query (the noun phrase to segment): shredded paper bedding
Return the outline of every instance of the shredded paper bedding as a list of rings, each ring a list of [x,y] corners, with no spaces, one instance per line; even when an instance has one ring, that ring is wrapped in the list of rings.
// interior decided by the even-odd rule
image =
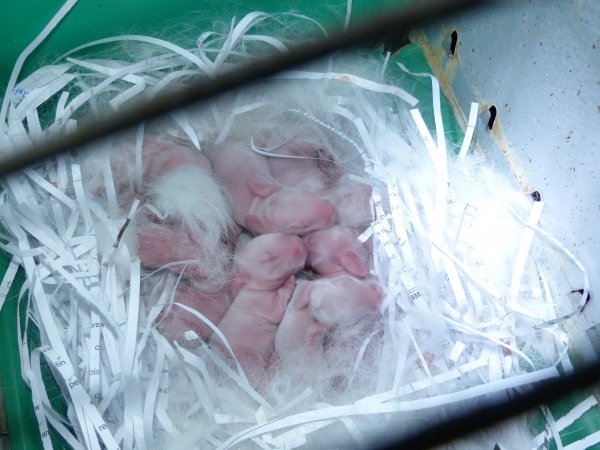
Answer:
[[[4,232],[1,248],[14,256],[0,288],[4,295],[19,265],[27,273],[19,305],[25,319],[18,323],[22,373],[31,390],[44,448],[52,449],[51,430],[73,449],[229,448],[266,449],[361,447],[462,411],[480,401],[503,398],[535,381],[552,378],[569,369],[569,337],[562,325],[582,311],[589,297],[587,272],[572,252],[549,232],[558,218],[545,217],[543,197],[522,191],[511,175],[491,167],[471,143],[480,107],[472,105],[464,138],[444,130],[439,82],[429,74],[411,73],[400,58],[335,55],[193,108],[174,112],[170,116],[32,166],[3,180],[0,209]],[[3,152],[78,128],[78,121],[116,110],[133,99],[150,98],[163,89],[224,72],[267,51],[285,52],[293,41],[264,31],[283,20],[325,32],[314,22],[298,15],[272,16],[256,12],[234,21],[226,32],[206,31],[191,50],[160,39],[136,35],[120,36],[83,45],[21,80],[17,76],[28,49],[18,64],[2,105],[0,125]],[[541,436],[531,436],[524,417],[461,442],[461,448],[540,448],[554,434],[551,426]],[[418,79],[431,84],[425,100],[412,91]],[[64,401],[59,406],[49,393],[58,384]],[[398,85],[389,72],[401,73],[407,85]],[[581,413],[596,404],[592,397],[580,405]],[[141,51],[123,52],[124,44]]]

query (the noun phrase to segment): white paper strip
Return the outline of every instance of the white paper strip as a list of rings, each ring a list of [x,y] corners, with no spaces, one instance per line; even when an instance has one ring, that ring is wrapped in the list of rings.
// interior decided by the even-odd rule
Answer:
[[[510,294],[509,305],[515,310],[530,316],[534,317],[536,316],[518,303],[519,290],[524,268],[534,236],[534,232],[529,227],[524,229],[519,249],[513,269],[510,290]],[[536,226],[540,218],[544,203],[541,201],[534,201],[531,212],[527,220],[527,226],[532,227]]]
[[[7,267],[5,272],[4,272],[2,280],[0,284],[0,311],[1,311],[9,291],[11,287],[19,267],[18,263],[14,255]]]
[[[516,387],[560,376],[557,370],[553,367],[521,375],[491,383],[477,386],[458,392],[440,395],[423,399],[398,402],[391,402],[371,405],[364,403],[334,407],[301,413],[281,419],[271,421],[264,424],[249,428],[233,436],[216,449],[224,450],[232,447],[247,439],[284,428],[301,424],[317,422],[330,419],[338,419],[344,417],[405,411],[407,412],[425,408],[432,408],[510,389]]]
[[[458,155],[459,159],[463,160],[466,156],[470,146],[472,140],[479,111],[479,104],[472,101],[470,108],[469,116],[468,120],[467,127],[461,148]]]
[[[68,359],[63,359],[62,355],[57,353],[56,351],[48,347],[41,348],[41,350],[49,361],[47,362],[57,368],[69,390],[70,395],[73,402],[81,407],[82,414],[85,414],[85,418],[93,424],[94,431],[102,440],[107,449],[112,450],[120,450],[115,440],[101,416],[93,405],[91,400],[79,381],[75,376],[73,367]],[[83,416],[77,416],[82,420]]]
[[[563,448],[566,450],[587,450],[600,443],[600,431],[597,431],[588,435],[584,438],[580,440],[568,445]]]
[[[592,395],[591,395],[576,406],[563,416],[556,420],[555,425],[556,429],[560,432],[577,421],[585,413],[598,404],[596,398]],[[542,431],[534,440],[536,446],[542,445],[544,440],[546,437],[546,433]]]
[[[0,134],[4,134],[6,116],[9,102],[11,99],[11,95],[22,67],[25,61],[28,57],[46,38],[52,31],[68,13],[73,6],[77,3],[77,0],[67,0],[40,33],[23,51],[18,57],[8,82],[6,92],[9,95],[5,95],[0,110]]]
[[[379,83],[347,73],[337,73],[329,72],[325,73],[304,71],[287,71],[274,76],[275,79],[298,79],[321,80],[326,79],[339,81],[354,84],[361,88],[375,92],[389,94],[397,97],[403,100],[413,107],[418,103],[417,99],[404,90],[396,86],[387,85]]]

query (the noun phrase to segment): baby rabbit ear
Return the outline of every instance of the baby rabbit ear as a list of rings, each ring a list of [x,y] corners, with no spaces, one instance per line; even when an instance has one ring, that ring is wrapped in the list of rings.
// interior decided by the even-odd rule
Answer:
[[[360,255],[355,252],[344,252],[339,255],[339,263],[342,268],[347,272],[356,277],[361,278],[366,278],[369,274],[369,270],[367,265]]]
[[[314,282],[304,281],[300,281],[293,292],[292,297],[293,307],[298,310],[299,310],[305,307],[310,303],[314,284]]]
[[[285,282],[277,291],[277,295],[278,295],[282,306],[282,310],[285,310],[287,306],[290,301],[294,291],[295,285],[295,276],[291,275]]]
[[[245,224],[247,229],[256,234],[264,234],[265,232],[266,226],[264,218],[261,216],[252,214],[248,214],[244,219]]]
[[[251,192],[255,195],[262,198],[266,198],[278,191],[281,187],[274,183],[273,182],[256,180],[248,181],[248,187]]]

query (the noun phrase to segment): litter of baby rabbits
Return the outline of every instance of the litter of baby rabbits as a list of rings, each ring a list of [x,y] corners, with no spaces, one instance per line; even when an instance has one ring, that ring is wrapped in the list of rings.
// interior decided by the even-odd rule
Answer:
[[[442,97],[438,81],[429,74],[411,73],[401,53],[394,58],[340,54],[264,81],[251,89],[187,109],[13,174],[3,181],[0,214],[6,234],[1,247],[14,256],[2,283],[9,283],[18,264],[27,272],[20,306],[27,314],[19,338],[23,376],[30,385],[44,448],[51,448],[51,428],[73,449],[218,448],[270,449],[364,447],[381,442],[383,433],[423,426],[480,400],[503,398],[535,381],[556,377],[569,369],[569,337],[561,324],[576,317],[589,300],[587,272],[567,245],[551,235],[559,218],[545,217],[543,198],[524,193],[511,175],[491,166],[471,142],[479,108],[473,104],[464,137],[449,133],[442,118]],[[135,98],[153,95],[170,84],[218,74],[268,48],[285,52],[287,40],[262,32],[269,22],[283,19],[256,12],[239,19],[224,35],[213,31],[202,34],[193,50],[147,36],[121,36],[84,45],[10,87],[0,119],[2,147],[8,149],[76,128],[78,119],[118,108]],[[472,448],[538,448],[546,436],[531,436],[525,417],[474,437]],[[86,51],[135,41],[143,58],[89,58]],[[67,409],[59,412],[47,396],[48,371],[62,390]],[[424,98],[410,90],[425,79],[431,90]],[[285,19],[319,28],[309,19],[292,14]]]

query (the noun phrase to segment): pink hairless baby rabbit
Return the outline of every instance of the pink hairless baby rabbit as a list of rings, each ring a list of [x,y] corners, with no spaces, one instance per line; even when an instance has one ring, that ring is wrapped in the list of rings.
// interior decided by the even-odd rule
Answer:
[[[146,268],[155,269],[166,265],[171,270],[179,272],[185,269],[185,277],[196,279],[200,277],[215,284],[221,283],[230,254],[222,239],[234,229],[226,199],[222,190],[213,176],[209,160],[198,150],[165,140],[145,138],[142,149],[142,182],[138,198],[144,199],[143,208],[137,215],[135,223],[138,240],[138,252],[141,262]]]
[[[336,225],[328,229],[315,231],[303,237],[303,241],[307,250],[307,266],[311,267],[318,275],[326,277],[347,274],[363,279],[369,275],[369,256],[366,245],[358,240],[359,232],[353,229]]]
[[[143,165],[143,193],[151,204],[171,222],[178,222],[195,234],[195,238],[205,249],[212,249],[219,246],[219,241],[224,234],[228,233],[232,226],[232,222],[224,192],[213,175],[210,162],[207,157],[198,150],[175,143],[146,139],[144,143],[142,155]]]
[[[221,321],[231,304],[231,299],[227,287],[223,286],[217,289],[208,288],[200,283],[182,283],[176,289],[173,302],[186,306],[205,316],[215,326]],[[212,328],[204,321],[191,312],[177,305],[173,305],[168,310],[163,310],[156,321],[156,326],[168,339],[177,341],[182,345],[186,344],[185,332],[190,331],[194,332],[200,339],[205,340],[209,338],[213,332]]]
[[[377,311],[383,298],[383,290],[374,280],[362,280],[347,276],[338,276],[331,278],[323,278],[313,281],[301,281],[298,285],[277,331],[275,339],[275,347],[282,369],[296,376],[301,376],[302,368],[308,365],[317,372],[325,364],[323,342],[327,331],[336,326],[350,325],[366,315]]]
[[[306,144],[299,144],[289,143],[269,152],[273,156],[268,156],[267,160],[273,176],[277,181],[286,186],[308,190],[321,196],[335,185],[339,178],[339,172],[332,157],[328,155],[322,150]]]
[[[335,210],[330,202],[307,190],[285,186],[278,182],[271,174],[269,165],[265,157],[254,152],[246,144],[236,141],[228,141],[216,146],[210,151],[209,156],[216,176],[228,195],[231,203],[233,217],[238,224],[257,234],[281,232],[298,235],[302,235],[315,230],[329,227],[335,222]]]
[[[343,176],[341,169],[335,162],[332,156],[320,149],[313,146],[289,143],[270,152],[272,155],[267,158],[273,176],[277,181],[286,186],[308,190],[329,201],[333,204],[336,211],[336,223],[346,226],[364,228],[369,225],[372,219],[370,203],[372,189],[370,185],[357,181],[352,180],[349,176]]]
[[[313,192],[322,198],[328,200],[334,205],[336,212],[336,223],[350,227],[365,228],[371,223],[371,186],[342,175],[341,169],[336,164],[332,157],[322,150],[306,144],[288,143],[269,152],[273,155],[267,158],[271,172],[276,180],[285,186],[304,189]]]
[[[191,231],[180,224],[162,223],[156,223],[149,219],[138,231],[138,254],[143,265],[148,268],[153,269],[164,267],[178,273],[184,272],[185,278],[209,277],[215,263],[207,261],[200,241]],[[137,217],[145,217],[144,211]]]
[[[365,183],[354,181],[347,176],[342,178],[336,186],[325,193],[323,197],[335,205],[337,219],[336,223],[344,226],[351,227],[363,230],[367,228],[373,220],[371,210],[371,203],[372,187]]]
[[[274,343],[276,330],[282,319],[295,286],[295,273],[305,266],[306,251],[299,237],[278,233],[259,236],[251,240],[236,254],[233,267],[233,278],[230,293],[235,297],[233,303],[225,315],[219,326],[251,383],[255,388],[262,389],[266,383],[268,365],[274,351]],[[209,342],[223,355],[228,358],[227,352],[219,337],[214,333]]]
[[[169,173],[176,169],[183,167],[194,167],[201,168],[210,172],[211,168],[210,162],[203,153],[193,148],[166,139],[153,139],[145,138],[143,144],[142,151],[143,171],[144,183],[150,183],[151,179]]]

